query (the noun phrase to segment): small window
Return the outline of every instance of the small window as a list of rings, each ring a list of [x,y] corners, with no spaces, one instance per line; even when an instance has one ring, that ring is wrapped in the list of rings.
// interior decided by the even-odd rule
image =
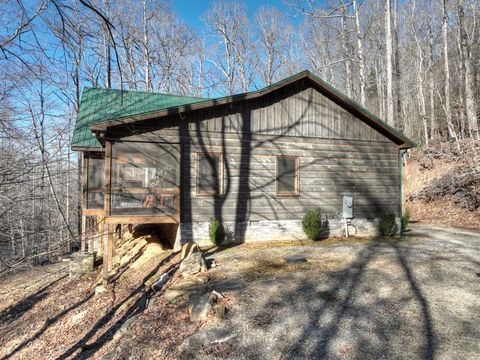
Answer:
[[[223,163],[222,154],[214,153],[197,153],[197,194],[202,195],[216,195],[221,194],[222,188],[223,170]]]
[[[294,195],[299,195],[299,157],[295,156],[277,156],[277,195],[285,195],[289,196]]]

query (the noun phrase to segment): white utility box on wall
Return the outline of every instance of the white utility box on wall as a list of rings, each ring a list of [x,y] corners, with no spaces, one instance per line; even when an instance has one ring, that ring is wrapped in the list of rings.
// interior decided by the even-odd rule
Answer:
[[[343,196],[343,218],[348,219],[352,219],[353,217],[353,197],[351,196]]]

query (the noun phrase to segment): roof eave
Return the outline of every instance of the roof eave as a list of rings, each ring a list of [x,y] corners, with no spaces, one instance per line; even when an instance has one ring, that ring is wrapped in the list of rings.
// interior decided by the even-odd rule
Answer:
[[[78,146],[72,145],[71,148],[72,151],[90,152],[102,152],[104,151],[103,147],[94,147]]]

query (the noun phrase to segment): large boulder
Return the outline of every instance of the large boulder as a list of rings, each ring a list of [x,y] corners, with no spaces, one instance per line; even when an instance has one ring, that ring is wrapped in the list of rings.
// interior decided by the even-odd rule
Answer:
[[[226,342],[234,337],[236,335],[232,331],[227,328],[223,326],[221,327],[213,327],[205,328],[186,338],[180,346],[180,351],[185,355],[192,354],[201,347],[206,345]]]
[[[201,250],[199,246],[195,242],[191,242],[183,245],[181,251],[181,260],[183,260],[189,256],[195,253],[201,252]]]
[[[204,276],[196,276],[184,279],[176,284],[172,285],[166,290],[165,295],[167,302],[176,302],[174,303],[184,302],[188,301],[191,297],[200,296],[204,294],[206,290],[206,286],[205,285],[208,280],[208,278]]]
[[[190,304],[188,309],[189,311],[190,319],[193,321],[201,321],[206,320],[209,313],[212,309],[214,303],[216,299],[215,295],[210,294],[206,293],[200,296],[195,296],[190,298]]]
[[[192,254],[185,258],[181,263],[179,267],[179,271],[184,277],[206,271],[208,270],[206,262],[204,256],[200,251],[196,253]]]

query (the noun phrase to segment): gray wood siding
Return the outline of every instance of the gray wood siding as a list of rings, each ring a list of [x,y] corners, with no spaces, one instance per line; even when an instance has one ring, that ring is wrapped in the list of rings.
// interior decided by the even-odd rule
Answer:
[[[225,221],[247,221],[300,219],[309,209],[320,207],[323,213],[335,217],[342,212],[342,195],[354,196],[354,217],[376,218],[384,210],[392,211],[398,216],[399,205],[398,147],[389,140],[312,88],[293,88],[289,93],[284,89],[267,103],[253,102],[224,109],[193,113],[179,121],[186,125],[144,130],[139,134],[127,137],[129,141],[150,141],[175,143],[183,157],[180,182],[182,202],[182,222],[208,221],[213,217],[220,217]],[[224,157],[223,195],[215,196],[196,195],[196,156],[197,152],[222,152]],[[300,195],[296,197],[280,197],[276,195],[276,155],[295,155],[300,157]]]
[[[190,130],[196,130],[196,123],[200,122],[200,131],[234,133],[242,131],[242,125],[247,115],[251,120],[251,132],[257,134],[324,138],[329,139],[342,139],[376,141],[390,141],[381,134],[333,102],[311,87],[304,89],[281,89],[267,101],[253,101],[246,106],[238,105],[233,109],[234,113],[223,116],[219,116],[211,111],[197,112],[190,118],[193,120],[190,126]]]

